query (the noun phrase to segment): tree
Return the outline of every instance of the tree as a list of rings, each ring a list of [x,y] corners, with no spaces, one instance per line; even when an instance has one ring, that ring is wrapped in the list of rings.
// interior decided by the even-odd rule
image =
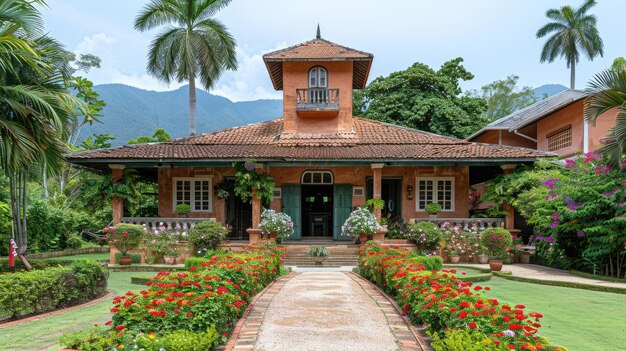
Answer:
[[[236,70],[237,64],[234,39],[223,24],[212,16],[230,3],[230,0],[152,0],[135,19],[135,28],[143,32],[160,26],[167,25],[166,29],[157,35],[151,44],[149,52],[147,70],[151,75],[168,84],[172,81],[180,83],[189,81],[189,135],[196,135],[196,77],[200,78],[201,83],[205,89],[210,90],[225,70]]]
[[[138,144],[152,143],[157,142],[165,142],[170,140],[171,136],[162,128],[157,128],[152,136],[153,137],[143,136],[139,136],[138,138],[134,139],[130,139],[128,142],[129,145]]]
[[[621,70],[609,69],[597,74],[596,74],[589,84],[588,91],[592,94],[585,100],[584,107],[584,114],[585,120],[593,124],[606,112],[610,110],[616,110],[616,120],[614,128],[611,129],[608,136],[604,139],[605,144],[599,151],[605,154],[613,164],[620,164],[626,151],[626,70]]]
[[[575,90],[575,66],[579,61],[581,53],[586,56],[589,60],[593,60],[597,55],[603,56],[603,42],[596,27],[597,23],[597,17],[586,13],[597,4],[595,0],[586,0],[584,4],[575,10],[570,6],[564,6],[559,9],[549,9],[546,13],[546,17],[553,21],[548,23],[539,29],[536,34],[536,38],[542,38],[550,33],[551,35],[543,46],[541,54],[540,62],[553,62],[557,57],[566,58],[567,67],[571,69],[571,79],[570,88]]]
[[[418,129],[425,131],[462,138],[478,130],[489,122],[480,115],[486,110],[486,103],[484,99],[467,95],[462,95],[462,90],[459,85],[460,80],[467,81],[475,77],[462,66],[463,58],[457,58],[443,64],[437,72],[423,63],[415,63],[406,70],[392,73],[386,77],[378,77],[364,89],[354,93],[353,106],[353,113],[367,118]]]
[[[626,70],[626,59],[623,57],[617,57],[613,62],[611,66],[611,69],[618,70]]]
[[[493,121],[508,115],[520,109],[535,103],[537,100],[533,91],[530,87],[524,87],[518,90],[517,83],[519,77],[515,75],[511,75],[503,80],[498,80],[482,87],[480,96],[487,101],[487,108],[483,114],[486,119]]]
[[[26,183],[29,169],[45,164],[46,172],[53,174],[61,169],[64,163],[63,155],[67,149],[62,140],[68,135],[68,126],[72,117],[71,112],[80,106],[80,101],[70,94],[65,84],[70,74],[69,64],[63,57],[63,50],[60,44],[51,38],[40,35],[43,31],[41,16],[33,4],[42,1],[6,0],[0,6],[0,75],[0,166],[9,179],[14,233],[19,248],[18,252],[21,256],[27,249],[26,206]]]

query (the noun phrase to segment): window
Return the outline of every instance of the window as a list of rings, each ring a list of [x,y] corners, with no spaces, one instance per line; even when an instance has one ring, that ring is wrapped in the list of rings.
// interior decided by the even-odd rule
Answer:
[[[194,178],[173,178],[173,184],[174,190],[173,195],[174,199],[173,203],[174,211],[177,204],[188,204],[191,208],[192,212],[212,212],[212,179],[209,177],[196,177]]]
[[[327,88],[327,72],[325,68],[317,66],[319,67],[313,67],[309,72],[309,88]]]
[[[310,185],[314,184],[319,185],[329,185],[333,184],[333,176],[332,172],[328,171],[305,171],[302,175],[301,183]]]
[[[551,134],[547,135],[548,149],[550,151],[556,151],[572,145],[572,131],[571,126],[566,127],[566,128]]]
[[[424,211],[427,204],[432,203],[439,203],[441,206],[443,211],[454,211],[454,178],[450,177],[422,177],[420,178],[416,178],[417,191],[416,195],[416,207],[417,211]]]

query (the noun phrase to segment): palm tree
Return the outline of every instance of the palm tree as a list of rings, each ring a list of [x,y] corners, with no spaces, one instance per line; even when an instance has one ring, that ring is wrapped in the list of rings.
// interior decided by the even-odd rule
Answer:
[[[613,164],[620,164],[626,151],[626,69],[621,69],[609,69],[595,75],[590,83],[588,91],[592,94],[585,100],[584,107],[584,115],[587,122],[595,124],[596,120],[602,116],[605,112],[612,110],[616,110],[616,119],[614,128],[611,129],[609,134],[604,140],[604,146],[599,150],[606,155]]]
[[[603,42],[596,27],[597,19],[594,15],[586,14],[590,9],[596,5],[596,0],[586,0],[584,4],[576,10],[569,6],[564,6],[560,9],[551,9],[546,12],[546,17],[552,20],[537,31],[536,37],[541,38],[551,33],[551,35],[544,45],[541,54],[540,62],[552,62],[558,57],[565,57],[567,63],[567,67],[571,69],[571,89],[575,89],[575,67],[580,58],[581,52],[591,61],[598,55],[603,56]]]
[[[237,69],[237,62],[235,48],[235,41],[222,23],[211,17],[217,12],[229,4],[231,0],[152,0],[135,19],[135,29],[143,31],[166,25],[167,26],[151,43],[148,59],[147,71],[158,79],[167,83],[174,81],[180,83],[189,81],[189,135],[196,135],[196,77],[200,78],[201,83],[207,91],[212,88],[225,69],[233,70]]]

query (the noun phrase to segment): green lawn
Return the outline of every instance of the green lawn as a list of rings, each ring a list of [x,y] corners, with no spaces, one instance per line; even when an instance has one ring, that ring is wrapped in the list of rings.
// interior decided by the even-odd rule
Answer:
[[[523,304],[527,307],[526,311],[536,311],[543,314],[541,334],[549,339],[552,343],[567,347],[571,351],[593,351],[618,350],[623,349],[626,344],[626,324],[623,319],[626,314],[626,295],[541,285],[511,281],[501,278],[494,277],[490,281],[479,284],[491,288],[487,296],[511,304]]]
[[[63,261],[83,259],[90,259],[98,261],[109,261],[110,256],[108,252],[103,253],[84,254],[68,256],[55,257],[44,259],[46,261],[57,261],[61,260]]]
[[[58,340],[59,336],[66,332],[91,326],[95,323],[102,324],[110,319],[111,299],[100,303],[83,308],[76,309],[68,312],[10,327],[0,329],[0,350],[51,350],[58,351],[60,347]],[[130,284],[130,277],[135,276],[153,277],[156,273],[152,272],[111,272],[108,283],[109,289],[118,294],[122,294],[129,290],[137,292],[143,289],[143,286]]]

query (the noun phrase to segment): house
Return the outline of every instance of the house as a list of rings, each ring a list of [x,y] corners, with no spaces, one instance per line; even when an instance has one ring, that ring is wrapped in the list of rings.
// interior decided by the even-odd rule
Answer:
[[[275,181],[274,197],[266,206],[290,214],[296,226],[291,240],[311,238],[342,241],[350,239],[341,234],[341,227],[353,208],[364,205],[367,198],[385,199],[385,207],[377,216],[398,216],[406,219],[427,218],[426,204],[438,202],[444,210],[438,216],[462,221],[469,216],[469,187],[472,174],[493,175],[503,170],[510,170],[520,163],[529,163],[550,154],[526,148],[471,142],[352,116],[352,90],[365,88],[374,55],[328,41],[318,35],[315,39],[267,54],[263,58],[275,89],[283,91],[283,117],[275,120],[221,130],[160,143],[124,146],[71,154],[67,159],[74,164],[111,173],[116,180],[122,179],[124,169],[136,169],[141,176],[158,181],[159,218],[124,218],[123,200],[113,198],[113,222],[154,223],[160,221],[171,223],[189,223],[210,218],[229,225],[231,229],[231,240],[248,240],[248,233],[257,234],[262,204],[254,197],[251,204],[245,203],[230,190],[230,197],[217,196],[216,188],[227,189],[235,174],[232,162],[246,162],[252,169],[269,174]],[[177,217],[174,206],[181,203],[190,204],[192,211],[187,218]]]
[[[608,111],[598,119],[596,125],[587,124],[584,119],[584,102],[589,93],[582,91],[569,89],[561,92],[495,121],[468,137],[467,141],[524,147],[539,150],[553,152],[562,158],[597,150],[601,145],[601,141],[615,124],[616,111]]]

